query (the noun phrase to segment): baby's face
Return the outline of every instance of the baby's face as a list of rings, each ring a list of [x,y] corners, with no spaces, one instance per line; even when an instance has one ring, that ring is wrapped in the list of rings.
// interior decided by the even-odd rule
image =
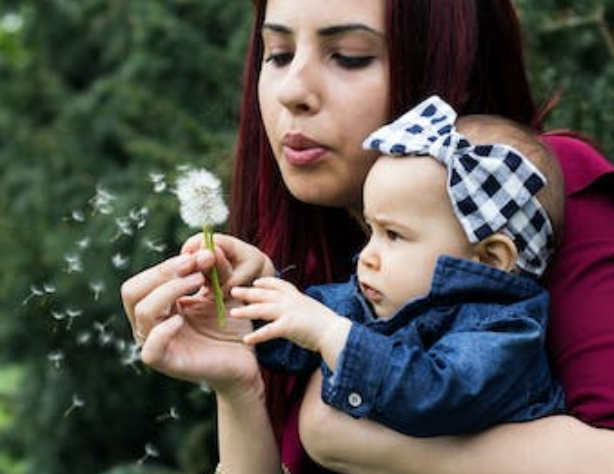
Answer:
[[[437,258],[443,254],[470,259],[474,257],[473,248],[455,215],[447,193],[447,173],[444,167],[431,157],[393,157],[381,156],[368,174],[364,189],[364,215],[371,232],[370,240],[360,254],[357,272],[362,292],[371,303],[378,317],[389,318],[407,301],[426,294],[430,289],[433,272]]]

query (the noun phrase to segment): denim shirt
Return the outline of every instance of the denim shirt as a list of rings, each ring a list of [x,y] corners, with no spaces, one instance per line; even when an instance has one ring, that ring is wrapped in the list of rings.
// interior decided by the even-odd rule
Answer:
[[[552,378],[545,346],[545,336],[549,299],[546,291],[532,279],[502,271],[476,262],[443,256],[437,262],[430,291],[426,296],[410,301],[389,319],[377,319],[360,292],[355,275],[348,283],[317,286],[307,292],[340,315],[354,321],[345,346],[335,367],[331,369],[323,363],[319,355],[283,340],[275,340],[257,347],[261,364],[275,369],[293,372],[312,370],[320,365],[323,372],[322,398],[324,402],[355,417],[366,417],[402,433],[415,436],[454,435],[478,431],[498,423],[526,421],[563,411],[564,399],[562,389]]]

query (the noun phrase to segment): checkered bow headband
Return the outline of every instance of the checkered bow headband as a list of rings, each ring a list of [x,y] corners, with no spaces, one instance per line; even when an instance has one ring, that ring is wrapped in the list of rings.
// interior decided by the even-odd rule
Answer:
[[[506,233],[515,241],[519,254],[517,265],[526,272],[539,277],[544,271],[553,248],[553,230],[547,215],[535,195],[545,185],[546,179],[538,169],[516,149],[503,144],[473,145],[461,134],[456,131],[454,125],[457,115],[449,105],[436,96],[432,96],[395,121],[373,132],[363,143],[363,148],[377,150],[383,154],[397,156],[420,155],[430,155],[445,165],[449,171],[448,191],[455,213],[471,242],[477,242],[499,231]]]

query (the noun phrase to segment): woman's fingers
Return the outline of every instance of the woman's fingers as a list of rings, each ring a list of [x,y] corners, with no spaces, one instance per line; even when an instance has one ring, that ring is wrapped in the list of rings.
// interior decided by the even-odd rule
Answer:
[[[124,282],[121,289],[121,294],[125,309],[129,317],[131,318],[134,306],[155,288],[164,282],[177,276],[182,276],[194,271],[195,265],[194,258],[189,255],[180,255],[160,263],[143,271]]]
[[[141,349],[141,360],[147,365],[157,370],[164,369],[164,360],[168,351],[168,347],[176,334],[180,329],[184,322],[182,316],[175,315],[152,328],[148,338],[145,341]]]
[[[203,248],[203,236],[202,231],[198,233],[193,235],[187,239],[184,243],[181,248],[181,254],[185,254],[187,253],[192,254],[198,252],[198,250]]]
[[[205,280],[197,269],[194,256],[182,255],[165,261],[138,274],[128,280],[122,285],[121,292],[123,305],[137,342],[142,342],[146,337],[155,321],[169,316],[172,311],[175,300],[181,296],[196,291]]]
[[[158,323],[172,316],[176,311],[175,302],[181,297],[195,292],[204,284],[204,278],[201,272],[197,272],[181,277],[176,277],[166,281],[153,289],[150,293],[136,304],[133,309],[134,319],[133,329],[138,337],[147,337],[152,328]]]

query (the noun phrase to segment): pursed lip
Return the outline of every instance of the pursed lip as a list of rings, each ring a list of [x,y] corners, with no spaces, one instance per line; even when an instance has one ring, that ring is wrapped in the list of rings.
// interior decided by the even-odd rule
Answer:
[[[282,143],[284,156],[289,163],[295,166],[307,166],[321,161],[329,150],[326,146],[300,133],[288,133],[283,138]]]

